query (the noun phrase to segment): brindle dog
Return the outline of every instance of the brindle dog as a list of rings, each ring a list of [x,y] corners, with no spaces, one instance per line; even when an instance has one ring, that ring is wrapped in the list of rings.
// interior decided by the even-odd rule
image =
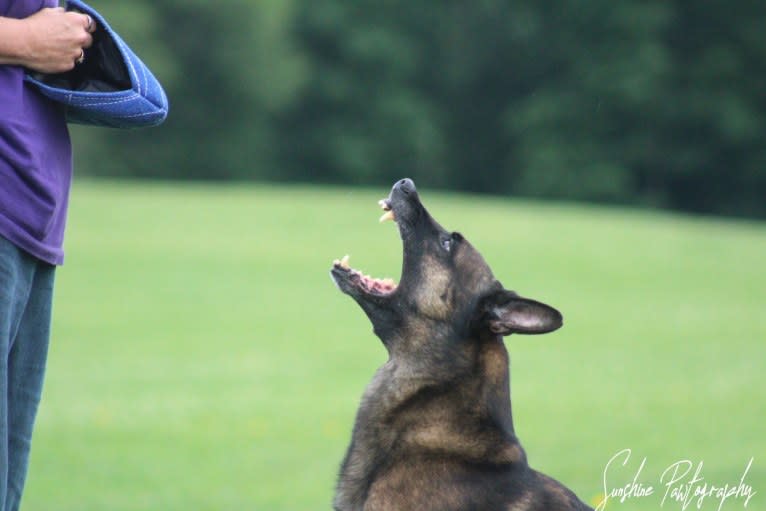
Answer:
[[[446,231],[433,219],[421,203],[413,182],[406,178],[395,184],[388,198],[379,202],[386,212],[380,220],[395,219],[403,242],[403,268],[400,284],[373,279],[349,267],[347,258],[335,262],[330,274],[339,288],[360,304],[389,353],[389,360],[379,369],[365,391],[356,418],[352,439],[340,471],[333,508],[338,511],[484,511],[562,511],[590,509],[562,484],[528,467],[525,453],[514,433],[509,386],[509,359],[502,337],[511,333],[540,334],[558,329],[562,324],[562,314],[548,305],[521,297],[501,285],[477,250],[458,233]]]

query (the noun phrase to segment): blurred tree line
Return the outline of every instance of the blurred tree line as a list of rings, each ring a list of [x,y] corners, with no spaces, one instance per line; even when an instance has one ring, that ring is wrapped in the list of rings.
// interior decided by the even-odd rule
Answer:
[[[203,180],[273,180],[385,185],[406,174],[428,186],[480,192],[645,205],[720,214],[766,218],[766,2],[707,0],[477,0],[470,2],[447,0],[230,0],[219,2],[196,0],[92,0],[96,6],[162,80],[171,101],[170,118],[162,128],[131,132],[74,128],[79,174]]]

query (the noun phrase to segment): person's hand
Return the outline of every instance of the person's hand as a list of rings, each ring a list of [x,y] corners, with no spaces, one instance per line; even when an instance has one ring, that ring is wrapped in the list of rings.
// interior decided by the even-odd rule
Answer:
[[[48,73],[58,73],[71,70],[77,63],[81,63],[84,58],[84,49],[90,47],[92,43],[92,34],[96,29],[96,22],[88,15],[70,11],[66,11],[62,8],[45,8],[22,20],[23,26],[21,63],[26,67],[36,71]]]

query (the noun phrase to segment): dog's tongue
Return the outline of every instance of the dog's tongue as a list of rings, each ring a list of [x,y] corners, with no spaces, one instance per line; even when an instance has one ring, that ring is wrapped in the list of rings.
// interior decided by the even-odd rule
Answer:
[[[333,262],[334,266],[341,268],[357,276],[363,288],[368,292],[376,292],[380,294],[384,294],[391,293],[397,286],[394,280],[390,278],[378,279],[350,267],[349,262],[349,255],[345,255],[342,259],[337,259]]]

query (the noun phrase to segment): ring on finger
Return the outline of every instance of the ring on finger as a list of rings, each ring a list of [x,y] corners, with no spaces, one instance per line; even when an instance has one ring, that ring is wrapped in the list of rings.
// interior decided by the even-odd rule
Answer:
[[[85,54],[84,49],[81,49],[81,53],[80,55],[75,61],[76,64],[81,64],[84,62],[85,58]]]

